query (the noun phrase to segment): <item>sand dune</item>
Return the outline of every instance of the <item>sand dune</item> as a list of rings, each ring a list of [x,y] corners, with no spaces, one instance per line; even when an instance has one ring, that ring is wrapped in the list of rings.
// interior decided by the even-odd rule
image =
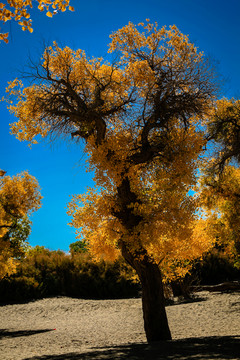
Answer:
[[[151,360],[160,359],[205,359],[240,359],[240,293],[214,293],[202,292],[197,294],[196,301],[189,303],[172,305],[167,307],[168,318],[173,337],[173,341],[165,343],[158,343],[150,346],[146,342],[142,318],[141,299],[111,300],[85,300],[63,297],[44,299],[24,304],[6,305],[0,307],[0,360],[46,360],[53,359],[57,360],[102,359],[147,359]]]

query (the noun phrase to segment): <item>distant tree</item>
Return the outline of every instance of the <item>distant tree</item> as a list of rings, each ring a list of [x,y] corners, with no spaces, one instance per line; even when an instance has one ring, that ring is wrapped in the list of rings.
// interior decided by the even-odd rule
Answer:
[[[200,121],[212,105],[215,89],[212,73],[202,53],[174,26],[158,29],[157,24],[150,24],[148,20],[146,24],[139,24],[139,28],[130,23],[111,35],[110,53],[116,52],[120,59],[112,64],[99,58],[88,59],[82,50],[74,51],[67,47],[62,50],[56,43],[44,51],[42,64],[37,69],[32,85],[21,89],[22,83],[16,79],[9,87],[9,94],[17,96],[17,102],[11,105],[10,109],[20,120],[11,126],[12,132],[20,139],[35,143],[38,135],[45,137],[49,134],[62,135],[70,134],[73,139],[84,139],[90,168],[95,171],[96,189],[89,190],[87,194],[74,196],[70,204],[68,213],[72,218],[72,225],[77,228],[82,237],[88,239],[89,252],[97,257],[104,255],[114,260],[120,254],[136,271],[141,282],[145,330],[148,341],[166,340],[171,338],[165,310],[161,271],[170,278],[176,273],[180,276],[186,273],[192,260],[208,250],[211,242],[202,230],[202,220],[197,221],[197,205],[195,199],[188,194],[195,184],[199,156],[205,144],[205,140]]]
[[[83,239],[70,244],[70,246],[69,246],[71,254],[78,253],[84,253],[88,252],[87,246],[87,242]]]
[[[29,9],[33,9],[34,1],[32,0],[7,0],[4,2],[0,2],[0,22],[3,24],[11,20],[15,20],[21,27],[23,31],[29,30],[27,31],[33,32],[32,23],[30,16]],[[37,0],[38,6],[39,11],[46,11],[46,16],[51,17],[59,11],[65,11],[68,9],[74,11],[73,7],[69,5],[70,0]],[[0,41],[2,40],[8,44],[8,33],[0,33]]]
[[[8,239],[11,245],[11,249],[13,250],[13,254],[15,258],[20,258],[25,255],[25,253],[29,246],[29,244],[27,241],[29,236],[31,232],[31,227],[32,223],[27,216],[22,217],[15,222],[17,223],[12,226],[7,234]]]
[[[39,253],[50,254],[50,250],[46,248],[43,246],[36,245],[35,247],[31,247],[28,249],[28,253],[29,255],[32,254]]]
[[[30,222],[28,219],[28,215],[32,212],[37,210],[40,206],[41,197],[37,180],[26,172],[12,177],[3,175],[0,179],[0,278],[1,278],[12,273],[16,270],[16,265],[17,263],[16,258],[20,257],[23,253],[25,242],[30,232]]]
[[[27,250],[27,255],[29,256],[41,254],[46,255],[54,254],[61,255],[65,255],[64,251],[60,250],[51,250],[47,248],[44,246],[37,245],[34,247],[29,247]]]

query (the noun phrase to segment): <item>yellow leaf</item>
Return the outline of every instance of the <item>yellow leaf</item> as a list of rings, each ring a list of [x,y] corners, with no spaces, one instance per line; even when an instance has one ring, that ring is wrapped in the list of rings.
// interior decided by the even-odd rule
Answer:
[[[69,6],[69,10],[71,11],[75,11],[74,7],[73,6]]]
[[[49,10],[46,14],[46,16],[51,17],[53,16],[51,12]]]

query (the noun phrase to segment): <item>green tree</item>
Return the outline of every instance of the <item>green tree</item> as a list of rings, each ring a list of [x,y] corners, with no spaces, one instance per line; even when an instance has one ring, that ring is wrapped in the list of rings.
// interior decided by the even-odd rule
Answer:
[[[12,226],[7,234],[8,239],[11,245],[11,249],[13,250],[13,254],[15,258],[21,258],[26,252],[29,246],[28,239],[29,236],[31,232],[31,227],[32,223],[27,216],[25,216],[15,221],[17,223]]]
[[[71,254],[80,253],[84,253],[88,252],[87,246],[87,242],[83,239],[84,240],[79,240],[73,243],[71,243],[69,247],[70,249]]]

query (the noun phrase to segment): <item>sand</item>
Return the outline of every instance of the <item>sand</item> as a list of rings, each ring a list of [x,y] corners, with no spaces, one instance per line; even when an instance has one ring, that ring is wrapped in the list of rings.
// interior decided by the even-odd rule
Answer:
[[[17,304],[0,306],[0,360],[47,360],[52,359],[56,360],[125,359],[147,359],[151,360],[160,359],[186,359],[240,359],[240,292],[224,293],[217,293],[201,292],[196,294],[196,301],[168,306],[167,313],[172,334],[173,340],[165,343],[161,342],[151,345],[147,345],[143,324],[141,304],[141,299],[107,300],[84,300],[65,297],[49,298],[23,304]]]

